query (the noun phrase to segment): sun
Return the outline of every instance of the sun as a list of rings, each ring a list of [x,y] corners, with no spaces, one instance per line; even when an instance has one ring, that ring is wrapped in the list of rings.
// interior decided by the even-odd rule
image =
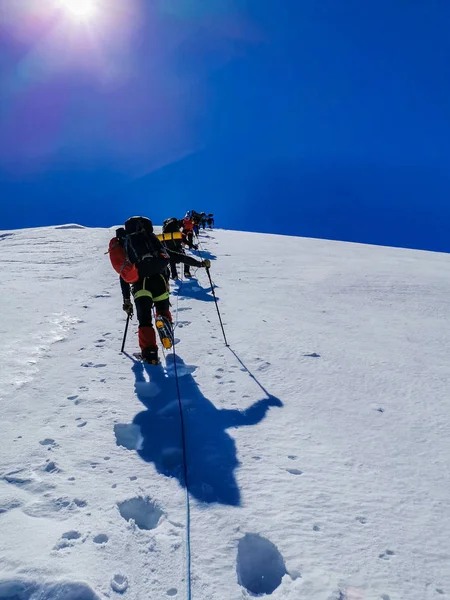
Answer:
[[[59,3],[73,18],[81,20],[88,20],[92,19],[95,15],[97,11],[98,5],[98,0],[59,0]]]

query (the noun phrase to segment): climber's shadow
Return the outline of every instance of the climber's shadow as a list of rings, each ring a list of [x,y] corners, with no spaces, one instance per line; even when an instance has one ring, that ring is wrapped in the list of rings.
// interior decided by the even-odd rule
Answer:
[[[172,296],[177,296],[185,298],[191,298],[202,301],[209,302],[214,301],[214,298],[211,292],[212,290],[211,286],[206,288],[201,286],[198,280],[194,277],[181,281],[177,281],[175,289],[172,292]],[[218,299],[217,294],[215,299]]]
[[[185,443],[188,491],[198,500],[209,503],[218,503],[235,506],[240,505],[240,491],[235,479],[234,471],[239,464],[234,441],[227,432],[227,428],[255,425],[264,419],[270,406],[282,406],[281,400],[273,397],[261,399],[245,410],[218,409],[203,395],[192,375],[195,367],[186,366],[180,357],[169,355],[167,359],[167,370],[138,362],[133,365],[136,395],[147,408],[135,417],[133,423],[140,427],[141,437],[138,453],[145,461],[154,463],[159,473],[177,478],[182,486],[186,486],[183,458],[183,430]],[[182,414],[178,400],[175,375],[177,371],[181,394]]]
[[[200,260],[204,259],[208,259],[212,261],[216,259],[217,259],[217,255],[216,255],[208,250],[201,248],[201,252],[199,252],[199,256]]]

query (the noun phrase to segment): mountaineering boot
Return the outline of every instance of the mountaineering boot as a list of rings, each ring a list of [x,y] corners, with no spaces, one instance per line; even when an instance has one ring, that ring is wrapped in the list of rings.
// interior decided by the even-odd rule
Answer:
[[[157,315],[155,319],[155,324],[162,344],[165,349],[170,349],[173,345],[173,331],[172,324],[168,318],[161,315]]]
[[[158,351],[157,347],[147,347],[142,350],[141,356],[142,354],[142,361],[146,363],[154,365],[159,365]]]

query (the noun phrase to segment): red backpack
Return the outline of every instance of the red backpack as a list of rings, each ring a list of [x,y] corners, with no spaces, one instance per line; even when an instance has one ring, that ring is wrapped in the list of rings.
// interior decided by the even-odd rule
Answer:
[[[138,282],[139,276],[137,267],[129,261],[125,250],[120,243],[119,238],[115,237],[110,240],[108,251],[111,263],[115,271],[128,283],[133,283]]]

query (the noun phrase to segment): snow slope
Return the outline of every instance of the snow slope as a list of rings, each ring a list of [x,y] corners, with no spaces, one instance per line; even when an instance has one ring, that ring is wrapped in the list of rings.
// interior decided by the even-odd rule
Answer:
[[[177,321],[176,365],[170,355],[164,368],[144,366],[119,352],[125,323],[118,280],[104,254],[113,230],[69,226],[0,232],[2,275],[0,282],[0,379],[2,439],[0,457],[0,600],[93,600],[121,597],[136,600],[191,597],[195,600],[238,600],[262,594],[277,600],[430,600],[450,597],[450,419],[448,415],[450,259],[448,255],[327,241],[227,231],[201,232],[203,250],[212,260],[212,274],[230,348],[225,347],[205,270],[198,270],[196,279],[172,287],[172,309]],[[190,511],[187,519],[176,371],[182,400]],[[134,322],[125,347],[130,353],[138,349]]]

